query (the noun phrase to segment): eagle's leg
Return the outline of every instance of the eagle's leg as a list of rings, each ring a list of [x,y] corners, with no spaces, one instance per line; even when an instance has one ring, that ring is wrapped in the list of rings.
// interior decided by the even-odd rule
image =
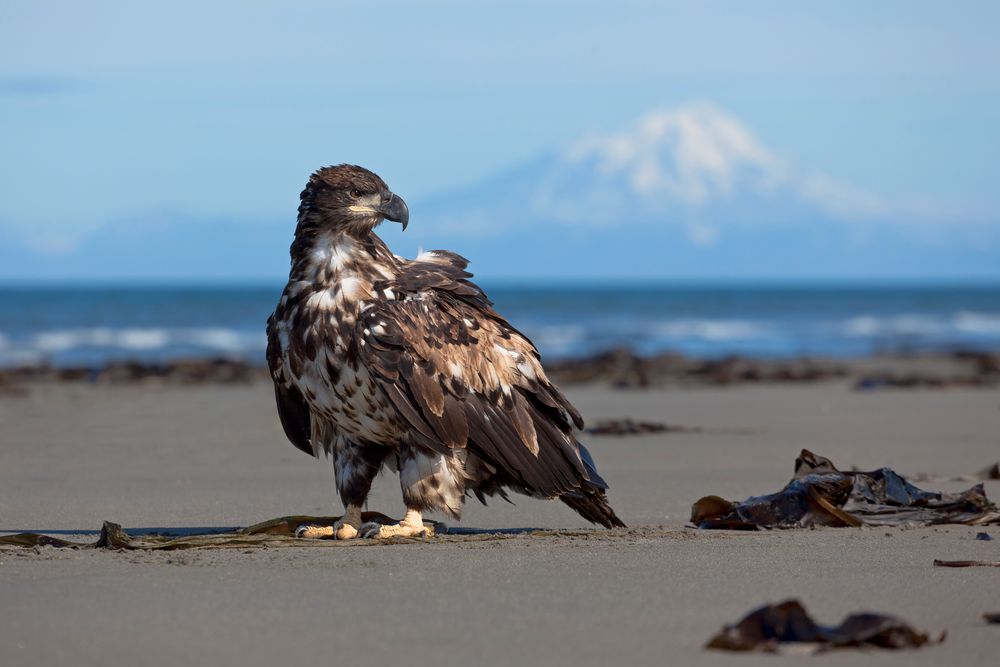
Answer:
[[[302,525],[295,531],[298,537],[350,539],[358,538],[362,524],[361,511],[369,493],[373,482],[378,473],[389,450],[379,445],[361,445],[341,439],[336,444],[333,451],[336,484],[345,508],[345,514],[331,526]]]
[[[461,459],[414,446],[402,445],[397,452],[397,461],[403,498],[407,511],[404,519],[397,524],[382,525],[374,523],[365,524],[361,529],[362,537],[386,537],[403,536],[412,537],[425,534],[429,531],[422,521],[422,512],[430,510],[444,511],[457,519],[460,514],[465,491],[465,468]]]
[[[333,530],[334,537],[340,540],[357,538],[361,524],[361,506],[348,504],[345,507],[345,514],[338,521],[334,523]]]

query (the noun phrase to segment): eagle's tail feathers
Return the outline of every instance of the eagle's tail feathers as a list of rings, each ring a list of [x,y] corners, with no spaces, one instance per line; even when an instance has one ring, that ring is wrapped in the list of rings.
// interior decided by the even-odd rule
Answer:
[[[578,491],[564,494],[560,496],[560,500],[590,522],[600,525],[606,528],[627,527],[624,523],[615,513],[608,503],[606,494],[603,489],[588,486]]]

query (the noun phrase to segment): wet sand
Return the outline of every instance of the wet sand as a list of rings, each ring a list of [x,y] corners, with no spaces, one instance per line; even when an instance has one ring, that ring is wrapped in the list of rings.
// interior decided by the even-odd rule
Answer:
[[[572,386],[567,392],[589,420],[629,417],[695,428],[698,432],[585,438],[611,488],[611,502],[631,529],[593,532],[565,506],[515,496],[516,505],[468,503],[463,528],[572,528],[568,535],[514,536],[500,540],[314,549],[260,549],[141,552],[0,549],[0,664],[200,664],[406,663],[447,665],[772,664],[775,658],[703,651],[702,645],[720,626],[769,601],[798,596],[820,622],[834,623],[850,612],[868,609],[899,615],[922,630],[949,633],[943,646],[901,653],[852,651],[812,658],[819,664],[993,664],[1000,627],[985,625],[981,613],[1000,610],[1000,569],[934,569],[933,559],[1000,559],[1000,527],[985,528],[994,541],[975,540],[982,528],[836,529],[751,533],[694,531],[685,527],[691,503],[709,492],[733,499],[775,491],[789,479],[798,449],[806,447],[842,465],[951,476],[973,473],[1000,458],[1000,389],[852,391],[845,379],[818,383],[632,390]],[[71,383],[34,385],[25,397],[0,396],[0,532],[39,531],[92,541],[103,520],[114,520],[130,530],[162,527],[174,531],[246,525],[285,514],[338,514],[330,463],[309,458],[284,441],[266,382],[244,386],[93,386]],[[397,516],[403,509],[395,476],[379,478],[369,508]],[[920,482],[923,487],[958,491],[970,482]],[[1000,481],[985,483],[991,499],[1000,498]]]

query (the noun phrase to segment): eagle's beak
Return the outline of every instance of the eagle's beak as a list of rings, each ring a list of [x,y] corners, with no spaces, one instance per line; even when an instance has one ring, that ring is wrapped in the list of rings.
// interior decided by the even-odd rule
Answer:
[[[395,194],[392,194],[389,200],[385,201],[379,206],[378,211],[385,219],[401,223],[403,230],[407,229],[409,214],[408,208],[404,200]]]

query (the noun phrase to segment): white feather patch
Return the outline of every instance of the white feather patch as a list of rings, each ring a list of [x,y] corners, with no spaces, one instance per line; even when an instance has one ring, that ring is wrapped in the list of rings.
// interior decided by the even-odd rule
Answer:
[[[361,297],[364,291],[361,280],[357,277],[349,276],[350,277],[345,277],[340,280],[340,291],[346,299],[356,300]]]
[[[324,289],[316,292],[310,296],[306,302],[308,308],[324,311],[328,311],[332,310],[336,307],[337,293],[332,289]]]
[[[537,377],[534,368],[530,365],[526,363],[518,363],[516,366],[520,372],[522,376],[533,380],[537,379]]]

